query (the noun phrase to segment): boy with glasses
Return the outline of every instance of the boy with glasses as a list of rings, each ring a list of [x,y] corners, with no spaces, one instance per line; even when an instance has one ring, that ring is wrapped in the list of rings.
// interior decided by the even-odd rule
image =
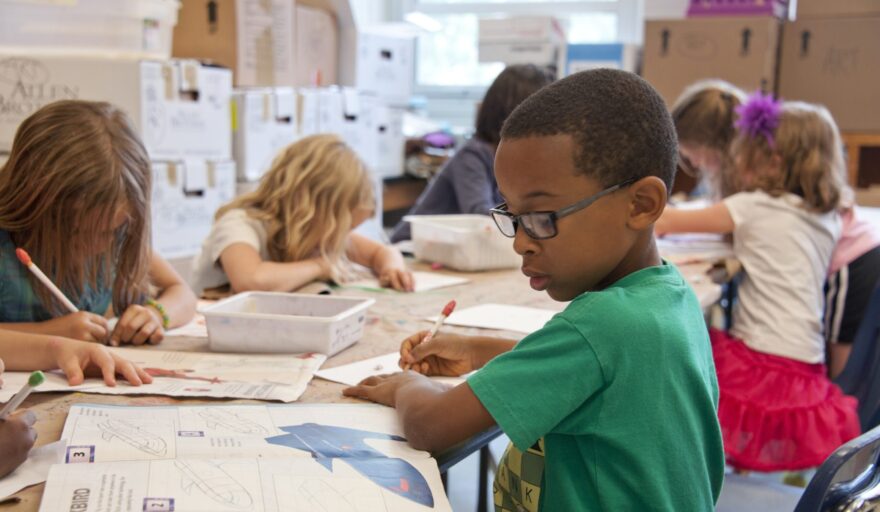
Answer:
[[[547,86],[522,103],[505,122],[495,164],[496,179],[505,202],[491,211],[497,224],[523,259],[522,270],[534,288],[570,305],[539,330],[518,342],[493,338],[442,334],[423,344],[424,331],[402,342],[401,365],[414,371],[367,379],[344,393],[397,407],[409,442],[415,447],[439,452],[496,424],[513,440],[499,466],[494,487],[495,510],[712,510],[720,489],[724,463],[716,412],[718,393],[708,335],[696,297],[675,267],[659,259],[652,226],[664,209],[678,160],[675,133],[663,101],[645,81],[630,73],[605,69],[581,72]],[[449,390],[422,375],[461,375],[480,368],[467,382]]]

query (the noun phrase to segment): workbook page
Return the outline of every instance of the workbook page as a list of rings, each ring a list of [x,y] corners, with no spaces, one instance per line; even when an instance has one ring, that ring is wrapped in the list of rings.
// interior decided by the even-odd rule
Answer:
[[[452,511],[445,495],[436,463],[433,459],[402,460],[386,459],[394,462],[377,467],[375,461],[356,459],[275,459],[241,458],[237,459],[183,459],[52,466],[41,503],[40,511],[85,510],[92,512],[213,512],[236,511],[262,512],[321,511],[344,512],[409,511]]]
[[[111,350],[139,365],[153,377],[153,383],[139,386],[131,386],[118,376],[116,387],[105,386],[103,379],[91,378],[76,386],[69,386],[66,378],[60,371],[46,372],[46,381],[33,391],[38,392],[77,392],[116,395],[134,395],[149,394],[182,397],[242,398],[288,402],[296,401],[305,390],[317,370],[326,359],[324,355],[315,353],[274,355],[199,353],[195,352],[164,351],[146,348],[111,348]],[[30,374],[26,372],[9,372],[3,374],[4,385],[0,392],[0,401],[8,401],[17,390],[27,381]]]

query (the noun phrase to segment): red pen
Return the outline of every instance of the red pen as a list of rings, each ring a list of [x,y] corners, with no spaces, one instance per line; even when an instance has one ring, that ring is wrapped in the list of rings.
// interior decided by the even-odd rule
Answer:
[[[446,305],[432,328],[423,340],[422,343],[426,343],[432,340],[437,333],[439,329],[448,316],[452,313],[456,305],[456,301],[453,300],[446,304]]]

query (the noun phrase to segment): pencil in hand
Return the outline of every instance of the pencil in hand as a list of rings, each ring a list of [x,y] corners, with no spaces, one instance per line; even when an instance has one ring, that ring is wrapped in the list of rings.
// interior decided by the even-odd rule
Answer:
[[[28,253],[23,248],[17,248],[15,252],[18,258],[52,293],[68,310],[71,313],[77,313],[79,310],[64,294],[39,268],[31,259]]]
[[[27,383],[20,389],[0,411],[0,421],[4,420],[15,411],[17,407],[21,404],[34,389],[45,381],[45,375],[40,371],[33,371],[30,376]]]

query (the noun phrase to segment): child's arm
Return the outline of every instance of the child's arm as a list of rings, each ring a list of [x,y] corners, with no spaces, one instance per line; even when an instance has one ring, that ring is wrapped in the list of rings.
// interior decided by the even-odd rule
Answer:
[[[36,419],[34,414],[29,411],[19,411],[7,417],[4,421],[0,421],[0,479],[12,472],[27,459],[28,454],[36,439],[36,432],[33,428]]]
[[[58,337],[30,334],[0,330],[0,356],[6,364],[6,369],[14,371],[24,371],[61,369],[67,377],[70,385],[77,385],[83,382],[85,373],[101,372],[107,386],[115,386],[117,374],[123,376],[131,384],[136,386],[152,382],[152,378],[141,368],[112,352],[103,345]]]
[[[289,292],[317,280],[328,280],[331,276],[331,268],[328,262],[319,257],[293,262],[278,262],[264,261],[256,249],[245,243],[233,243],[223,250],[220,256],[220,263],[229,280],[232,291],[241,292],[254,290],[263,291],[274,291]]]
[[[149,271],[151,283],[160,290],[156,301],[162,305],[169,318],[169,327],[172,328],[184,325],[192,320],[196,311],[197,298],[191,288],[166,260],[157,253],[153,252]]]
[[[396,248],[384,245],[356,233],[350,233],[349,238],[349,246],[347,252],[348,258],[354,262],[370,268],[377,275],[382,286],[386,286],[401,291],[414,291],[414,282],[412,274],[407,268],[402,255]]]
[[[85,311],[65,315],[41,322],[0,323],[0,329],[32,334],[58,336],[84,341],[102,343],[106,341],[109,331],[107,319],[100,315]]]
[[[731,215],[726,205],[722,202],[703,209],[685,210],[667,207],[655,224],[655,233],[659,235],[687,232],[727,234],[732,232],[735,226]]]
[[[356,386],[344,390],[343,395],[366,399],[396,408],[401,419],[405,436],[412,447],[435,453],[442,451],[497,424],[466,382],[451,389],[442,384],[430,381],[427,377],[409,371],[391,375],[369,377]]]
[[[159,306],[150,304],[129,306],[122,314],[111,336],[111,345],[117,345],[122,342],[138,345],[145,343],[158,344],[164,339],[163,316],[159,308],[163,309],[168,318],[168,327],[173,328],[189,322],[195,314],[196,298],[193,292],[171,265],[157,253],[153,252],[150,259],[149,275],[151,284],[159,289],[158,297],[153,301]]]
[[[514,340],[476,336],[465,336],[450,334],[437,334],[428,344],[423,342],[429,331],[423,330],[409,337],[402,342],[400,349],[400,368],[411,369],[422,374],[432,376],[460,376],[481,368],[493,358],[512,349],[518,343]]]
[[[409,371],[403,373],[367,378],[358,385],[344,390],[344,395],[366,399],[397,408],[408,440],[413,447],[434,452],[443,450],[494,425],[494,420],[466,383],[451,389]],[[496,338],[439,334],[429,342],[422,343],[429,331],[421,331],[404,340],[400,347],[401,367],[410,367],[417,372],[427,375],[441,375],[460,376],[482,367],[492,358],[513,348],[517,341]]]

